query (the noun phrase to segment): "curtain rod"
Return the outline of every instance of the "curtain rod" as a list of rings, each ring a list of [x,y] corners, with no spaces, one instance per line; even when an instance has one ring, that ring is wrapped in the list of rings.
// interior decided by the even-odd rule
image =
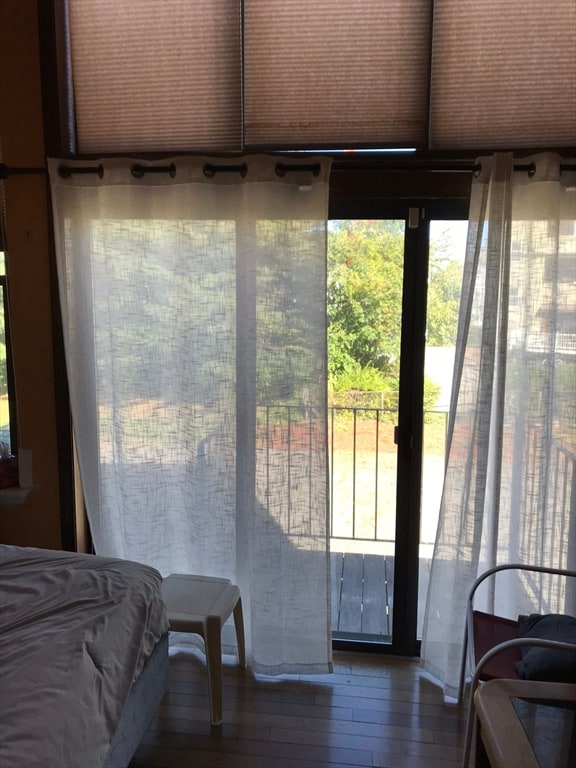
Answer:
[[[445,171],[454,172],[467,172],[476,175],[480,173],[482,165],[478,163],[467,165],[444,163],[393,165],[395,164],[381,166],[377,164],[353,165],[346,163],[333,163],[332,170],[339,170],[401,172],[427,170],[433,172]],[[248,170],[246,163],[226,165],[218,165],[207,163],[202,170],[206,177],[212,178],[218,173],[238,173],[243,177],[247,176]],[[311,172],[314,176],[318,176],[321,170],[319,164],[291,164],[278,162],[275,169],[277,176],[284,177],[286,173],[294,171]],[[173,177],[176,173],[176,168],[174,162],[169,166],[148,166],[136,164],[131,167],[131,174],[137,178],[141,178],[147,173],[168,173]],[[59,174],[64,177],[77,173],[97,173],[102,177],[103,171],[102,166],[74,167],[64,165],[59,167]],[[512,166],[515,172],[525,172],[532,177],[536,172],[536,165],[532,163],[523,164],[519,163]],[[560,172],[576,171],[576,165],[560,164]]]
[[[481,163],[464,164],[455,162],[447,162],[421,161],[414,163],[385,163],[381,165],[377,163],[359,164],[333,162],[331,170],[346,171],[362,171],[399,172],[418,171],[441,172],[464,172],[478,175],[483,167]],[[515,163],[512,168],[516,172],[526,172],[530,177],[536,173],[536,165],[532,163]],[[576,171],[576,164],[569,164],[563,163],[559,165],[560,172]]]
[[[219,165],[211,163],[205,163],[203,170],[203,174],[210,179],[218,173],[238,173],[243,177],[247,175],[248,169],[247,163]],[[149,173],[157,174],[166,173],[172,177],[176,176],[176,165],[172,163],[166,166],[146,165],[136,163],[131,166],[131,174],[136,178],[140,178]],[[46,167],[15,167],[0,163],[0,179],[5,179],[12,176],[33,175],[44,175],[48,172]],[[102,164],[94,166],[69,166],[64,164],[59,166],[58,173],[63,179],[75,174],[94,174],[102,178],[104,174],[104,168]],[[280,178],[293,171],[311,172],[314,176],[318,176],[321,169],[319,163],[309,164],[290,164],[278,162],[276,166],[276,173]]]
[[[428,171],[433,172],[463,172],[477,174],[481,171],[481,163],[461,164],[454,162],[437,162],[397,163],[389,161],[381,164],[377,163],[359,164],[336,162],[332,163],[332,170],[366,172],[376,171],[389,172]],[[0,162],[0,181],[12,176],[35,175],[43,175],[47,173],[47,167],[13,167]],[[237,172],[243,177],[248,173],[246,163],[221,165],[207,163],[202,171],[209,178],[220,172],[228,173]],[[173,162],[168,166],[148,166],[136,163],[131,167],[131,174],[140,179],[147,173],[167,173],[173,177],[176,173],[176,167]],[[104,167],[100,164],[96,166],[71,166],[63,165],[59,167],[59,172],[62,177],[66,178],[73,174],[97,174],[101,179],[104,174]],[[319,164],[291,164],[279,162],[276,166],[276,174],[282,178],[288,171],[308,171],[316,175],[320,174]],[[534,175],[536,168],[533,163],[519,163],[513,165],[514,171],[523,172]],[[576,171],[576,164],[560,163],[560,172]]]
[[[222,164],[206,163],[203,167],[203,174],[208,178],[212,178],[219,173],[237,173],[244,178],[248,173],[248,167],[246,163],[230,164]],[[277,162],[275,168],[276,176],[282,177],[291,172],[310,172],[314,176],[319,176],[321,169],[320,163],[305,164],[301,163],[287,163]],[[131,165],[131,174],[136,178],[140,178],[149,173],[157,174],[166,173],[172,177],[176,176],[176,166],[173,162],[169,166],[149,165],[138,164]],[[102,165],[94,166],[71,166],[61,165],[58,169],[59,176],[66,178],[73,174],[96,173],[102,178],[104,170]]]
[[[47,167],[12,167],[0,162],[0,181],[14,175],[39,175],[47,173]]]

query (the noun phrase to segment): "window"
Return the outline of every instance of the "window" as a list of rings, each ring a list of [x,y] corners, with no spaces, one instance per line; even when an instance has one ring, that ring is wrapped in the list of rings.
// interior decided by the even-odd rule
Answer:
[[[18,471],[15,457],[17,448],[16,447],[13,388],[12,362],[10,340],[7,289],[7,281],[4,252],[0,250],[0,488],[18,485]]]

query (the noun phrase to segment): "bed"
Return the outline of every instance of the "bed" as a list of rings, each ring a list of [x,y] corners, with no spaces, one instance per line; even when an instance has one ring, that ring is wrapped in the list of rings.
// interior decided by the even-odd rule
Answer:
[[[168,622],[160,591],[162,578],[155,569],[135,562],[65,552],[0,545],[0,765],[4,768],[126,768],[167,687],[168,653]]]

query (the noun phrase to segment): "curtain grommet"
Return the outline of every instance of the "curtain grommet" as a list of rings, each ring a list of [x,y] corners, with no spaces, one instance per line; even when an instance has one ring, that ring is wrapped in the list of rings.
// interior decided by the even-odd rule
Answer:
[[[203,173],[206,178],[214,178],[218,172],[229,173],[238,172],[243,179],[248,173],[248,167],[246,163],[243,163],[235,165],[215,165],[211,163],[206,163],[203,167]]]
[[[143,178],[148,173],[167,173],[173,179],[176,175],[176,167],[174,162],[167,166],[145,166],[137,163],[132,165],[130,170],[133,177],[139,179]]]
[[[74,166],[60,165],[58,168],[58,175],[65,180],[75,174],[89,174],[98,175],[99,178],[103,178],[104,174],[104,168],[102,164],[97,165],[99,166]]]

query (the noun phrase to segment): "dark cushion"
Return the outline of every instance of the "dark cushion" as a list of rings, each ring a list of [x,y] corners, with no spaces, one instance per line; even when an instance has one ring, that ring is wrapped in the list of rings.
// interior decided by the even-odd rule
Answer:
[[[519,677],[529,680],[576,683],[576,618],[568,615],[556,614],[532,614],[528,616],[518,616],[518,637],[531,637],[571,643],[575,645],[574,651],[548,649],[526,645],[521,648],[521,660],[514,664]]]
[[[518,624],[516,620],[506,618],[475,610],[473,614],[473,630],[475,661],[476,665],[484,655],[495,646],[518,637]],[[505,678],[517,678],[515,663],[521,659],[520,648],[512,647],[493,656],[484,666],[480,676],[480,680],[485,680]]]

